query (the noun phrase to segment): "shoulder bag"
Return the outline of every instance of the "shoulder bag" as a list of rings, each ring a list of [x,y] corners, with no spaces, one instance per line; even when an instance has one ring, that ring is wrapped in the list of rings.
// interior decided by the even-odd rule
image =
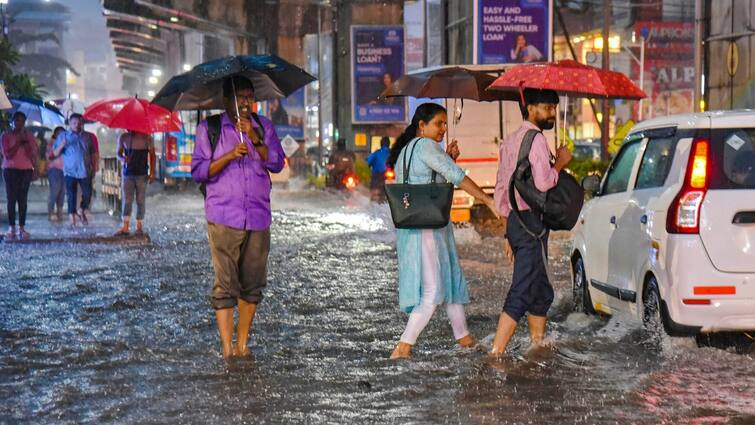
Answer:
[[[420,139],[416,138],[413,142],[412,148],[409,152],[409,160],[407,164],[407,156],[405,151],[403,161],[403,183],[385,184],[385,193],[390,207],[392,219],[396,228],[403,229],[429,229],[442,228],[448,225],[454,190],[454,185],[450,183],[436,183],[437,172],[433,171],[431,182],[424,184],[409,184],[409,171],[414,151]],[[410,146],[408,145],[403,149],[406,150]]]

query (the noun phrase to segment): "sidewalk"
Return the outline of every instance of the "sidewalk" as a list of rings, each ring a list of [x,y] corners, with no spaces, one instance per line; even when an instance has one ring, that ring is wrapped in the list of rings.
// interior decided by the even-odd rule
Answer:
[[[34,182],[29,190],[26,229],[32,237],[27,240],[4,240],[4,235],[8,229],[7,212],[7,199],[4,180],[0,184],[0,242],[7,243],[59,243],[63,242],[90,243],[145,244],[151,241],[147,234],[140,236],[135,235],[114,237],[113,234],[117,231],[120,221],[119,216],[112,216],[112,211],[107,211],[101,194],[99,182],[95,184],[97,193],[92,200],[91,209],[92,217],[88,225],[77,224],[75,228],[70,227],[69,217],[66,213],[62,221],[48,221],[47,202],[49,190],[49,185],[41,186],[39,181]],[[160,185],[151,185],[149,192],[162,190]],[[64,202],[63,210],[67,212],[67,202]]]

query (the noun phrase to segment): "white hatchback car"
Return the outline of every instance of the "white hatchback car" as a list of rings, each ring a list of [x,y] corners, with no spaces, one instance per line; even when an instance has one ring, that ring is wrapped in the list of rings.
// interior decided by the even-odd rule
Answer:
[[[575,309],[591,313],[597,311],[610,314],[620,311],[631,313],[650,326],[663,327],[670,335],[689,335],[722,331],[755,331],[755,110],[704,113],[664,117],[643,122],[633,128],[601,181],[596,177],[585,178],[581,185],[595,196],[585,204],[575,230],[571,258]]]

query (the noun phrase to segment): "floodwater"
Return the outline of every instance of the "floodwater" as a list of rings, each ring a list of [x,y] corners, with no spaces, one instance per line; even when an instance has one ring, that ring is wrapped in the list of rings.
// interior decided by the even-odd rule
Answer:
[[[455,345],[442,308],[421,337],[410,361],[391,361],[387,358],[403,329],[407,317],[398,310],[394,233],[387,208],[369,204],[361,195],[347,200],[337,195],[299,190],[276,191],[268,290],[257,314],[251,339],[253,359],[222,361],[214,319],[207,297],[213,276],[200,197],[193,193],[164,193],[148,198],[148,225],[152,243],[135,246],[59,243],[14,245],[0,244],[0,381],[0,423],[414,423],[418,424],[569,423],[706,423],[755,424],[755,368],[754,351],[700,347],[690,338],[651,339],[630,318],[598,318],[570,312],[570,287],[564,234],[554,236],[551,253],[557,295],[549,327],[550,348],[528,351],[526,329],[521,326],[504,361],[494,361],[485,356],[510,279],[510,267],[502,257],[500,237],[482,237],[472,228],[457,229],[458,246],[473,299],[467,310],[470,330],[481,342],[481,350],[462,350]]]

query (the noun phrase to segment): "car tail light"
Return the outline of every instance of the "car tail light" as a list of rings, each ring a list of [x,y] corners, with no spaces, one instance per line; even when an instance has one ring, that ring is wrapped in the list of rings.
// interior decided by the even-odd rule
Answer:
[[[699,234],[699,224],[700,210],[707,191],[710,166],[710,143],[708,139],[696,138],[693,143],[682,188],[670,206],[667,218],[667,233]]]

